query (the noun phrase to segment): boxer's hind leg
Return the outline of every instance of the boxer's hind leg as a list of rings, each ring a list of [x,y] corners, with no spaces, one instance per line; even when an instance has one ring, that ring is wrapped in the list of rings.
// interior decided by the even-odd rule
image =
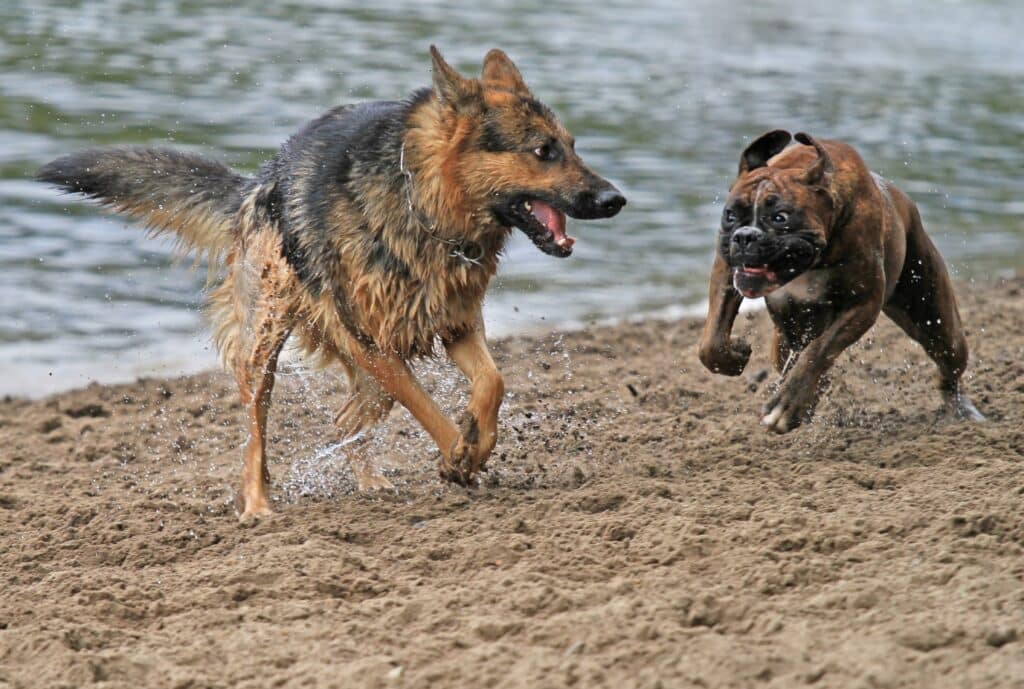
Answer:
[[[937,250],[924,232],[919,216],[914,212],[908,237],[905,263],[894,293],[884,308],[884,312],[912,338],[920,344],[939,369],[939,387],[948,410],[958,419],[980,421],[985,418],[971,402],[962,385],[962,377],[968,363],[968,346],[959,314],[952,283],[943,261]]]
[[[895,295],[885,309],[885,313],[905,331],[909,336],[920,344],[939,369],[939,388],[947,409],[958,419],[980,421],[985,418],[972,403],[963,387],[962,376],[967,364],[968,348],[955,308],[945,309],[918,295]]]

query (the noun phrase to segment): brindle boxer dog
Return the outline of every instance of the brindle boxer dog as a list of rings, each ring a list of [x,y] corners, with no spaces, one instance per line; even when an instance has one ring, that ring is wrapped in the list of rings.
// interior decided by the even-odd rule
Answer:
[[[792,135],[779,129],[763,135],[745,149],[722,216],[719,244],[710,279],[710,306],[699,349],[701,362],[711,371],[732,376],[742,373],[752,351],[745,341],[731,339],[731,332],[742,298],[764,297],[775,328],[772,346],[773,365],[783,378],[764,409],[761,424],[778,433],[786,433],[811,418],[825,374],[844,350],[855,342],[885,313],[923,347],[939,368],[939,386],[948,409],[958,418],[979,421],[984,419],[963,390],[961,381],[968,359],[968,349],[951,281],[941,256],[925,233],[917,207],[903,192],[868,170],[858,153],[844,142],[817,140],[804,133],[795,134],[800,146],[787,147]]]

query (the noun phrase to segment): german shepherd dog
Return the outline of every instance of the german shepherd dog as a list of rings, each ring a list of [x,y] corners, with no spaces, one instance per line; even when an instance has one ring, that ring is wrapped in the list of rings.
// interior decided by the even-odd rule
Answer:
[[[541,251],[556,257],[569,257],[575,240],[565,232],[565,218],[591,219],[613,217],[627,202],[613,185],[590,170],[574,150],[574,139],[552,112],[532,95],[512,61],[498,49],[486,54],[480,79],[462,77],[432,45],[433,85],[402,101],[339,106],[304,126],[250,179],[216,162],[175,150],[135,147],[93,148],[62,157],[38,170],[37,179],[95,199],[111,209],[144,221],[154,234],[175,233],[183,250],[204,254],[226,270],[224,280],[212,290],[209,310],[221,359],[237,378],[250,429],[238,502],[241,519],[271,513],[265,452],[267,415],[278,355],[293,332],[302,350],[340,364],[347,374],[350,395],[335,419],[343,439],[354,440],[388,414],[397,399],[419,421],[440,448],[440,476],[460,484],[472,484],[495,446],[504,384],[487,348],[481,312],[483,298],[513,227],[521,229]],[[445,416],[416,380],[407,362],[433,353],[437,339],[471,384],[470,402],[456,424]],[[356,446],[349,462],[362,490],[391,487]]]

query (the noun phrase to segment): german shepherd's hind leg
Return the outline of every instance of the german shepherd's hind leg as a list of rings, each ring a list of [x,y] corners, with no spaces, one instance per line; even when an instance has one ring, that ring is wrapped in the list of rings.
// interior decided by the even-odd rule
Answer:
[[[394,490],[394,486],[388,478],[381,473],[372,460],[368,439],[357,437],[344,444],[343,449],[350,469],[355,479],[360,492],[369,493]]]
[[[473,483],[497,443],[498,414],[504,397],[504,381],[497,369],[487,347],[481,318],[476,328],[444,345],[450,357],[469,380],[471,387],[470,401],[459,422],[461,435],[452,449],[447,464],[442,463],[441,476],[460,483]]]
[[[349,396],[333,422],[340,429],[347,459],[360,491],[367,492],[393,489],[391,482],[375,468],[368,454],[367,441],[359,436],[376,425],[389,414],[396,400],[382,390],[375,380],[357,366],[346,355],[336,354],[346,371],[349,387]]]
[[[279,354],[290,332],[290,328],[270,310],[258,315],[254,320],[255,332],[249,347],[242,347],[239,352],[241,358],[235,362],[235,374],[243,404],[246,408],[249,423],[250,437],[245,450],[242,484],[237,503],[242,520],[272,513],[268,493],[270,478],[266,460],[266,424]]]
[[[955,299],[952,282],[938,251],[924,232],[919,217],[915,211],[911,230],[908,236],[906,259],[895,291],[883,311],[921,346],[938,367],[939,376],[938,385],[948,412],[957,419],[971,421],[982,421],[986,419],[970,400],[962,385],[962,377],[968,362],[968,346]]]
[[[215,338],[225,362],[235,375],[242,403],[248,417],[250,436],[245,449],[241,488],[236,502],[242,521],[272,512],[268,496],[269,476],[266,460],[266,425],[278,358],[298,316],[293,296],[294,276],[281,256],[279,239],[271,231],[253,232],[240,250],[229,256],[229,275],[213,295],[211,313],[215,326]]]

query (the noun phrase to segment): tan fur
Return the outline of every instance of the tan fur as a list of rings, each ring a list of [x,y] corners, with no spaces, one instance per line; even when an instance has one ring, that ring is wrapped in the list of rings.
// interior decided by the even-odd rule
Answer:
[[[481,312],[484,296],[511,228],[498,220],[495,198],[505,195],[502,209],[526,193],[572,199],[615,187],[589,171],[572,149],[572,138],[545,107],[533,100],[513,63],[499,50],[487,54],[481,80],[463,78],[434,51],[434,89],[430,97],[411,100],[395,139],[355,160],[335,188],[324,170],[345,157],[331,158],[336,139],[300,139],[293,157],[286,146],[275,162],[289,167],[246,180],[217,164],[177,152],[148,149],[93,150],[59,159],[41,170],[38,178],[99,199],[113,208],[144,220],[156,232],[174,231],[184,247],[217,257],[226,275],[211,293],[209,312],[215,342],[224,364],[236,376],[250,431],[238,505],[243,519],[271,512],[265,451],[267,415],[278,357],[286,340],[292,335],[301,349],[328,365],[340,365],[349,377],[349,396],[334,420],[343,439],[350,441],[350,464],[362,489],[388,488],[391,483],[374,471],[358,436],[385,417],[397,401],[410,411],[438,445],[441,476],[463,484],[473,482],[495,446],[504,384],[487,349]],[[407,362],[434,353],[438,341],[472,385],[469,405],[456,424],[442,413],[416,380]],[[533,150],[556,138],[564,153],[557,162],[542,162]],[[327,126],[350,114],[340,107],[309,126]],[[481,144],[486,131],[492,140],[511,141],[502,148]],[[300,147],[314,140],[321,158]],[[94,175],[93,161],[101,161],[110,168]],[[206,198],[220,197],[223,202],[212,210]]]
[[[204,200],[194,195],[183,195],[165,191],[155,183],[145,187],[145,194],[125,194],[112,197],[98,197],[101,203],[112,210],[141,219],[146,223],[150,236],[172,237],[177,253],[208,258],[212,263],[220,260],[232,248],[234,239],[232,218],[220,211],[221,199],[210,197]],[[89,174],[115,179],[126,177],[135,169],[144,169],[156,179],[163,175],[176,174],[183,160],[187,163],[187,158],[162,149],[146,149],[144,152],[130,147],[115,147],[111,156],[98,157],[89,167]],[[222,174],[231,174],[224,167]]]
[[[150,204],[128,203],[120,203],[113,206],[117,211],[136,216],[146,218],[152,237],[169,235],[175,237],[175,249],[177,253],[184,254],[188,253],[201,255],[212,263],[216,263],[231,246],[231,225],[212,216],[204,205],[182,211],[173,206],[154,206]]]
[[[442,454],[441,475],[460,482],[473,480],[497,441],[497,416],[505,387],[483,340],[481,309],[485,291],[497,268],[498,256],[509,231],[478,211],[505,179],[474,187],[468,185],[464,159],[477,129],[465,114],[427,106],[413,113],[405,139],[402,161],[410,176],[409,199],[370,189],[361,200],[361,213],[343,199],[335,200],[328,217],[335,229],[331,240],[341,261],[334,269],[345,284],[347,313],[341,314],[331,293],[315,297],[303,288],[282,255],[281,239],[269,220],[253,209],[259,189],[250,193],[239,209],[235,229],[241,241],[229,257],[228,276],[212,297],[211,311],[218,345],[226,364],[234,370],[250,410],[253,432],[247,451],[240,506],[243,517],[267,513],[267,474],[264,453],[265,414],[260,411],[268,402],[273,369],[283,336],[293,330],[302,349],[328,363],[339,363],[348,374],[350,395],[335,419],[343,438],[354,438],[386,416],[396,400],[409,409],[436,441]],[[471,402],[458,427],[444,416],[414,378],[405,360],[432,353],[438,339],[472,384]],[[410,276],[366,270],[374,264],[369,236],[377,236],[410,271]],[[391,483],[375,472],[361,447],[353,447],[349,462],[362,489],[387,488]],[[452,247],[443,239],[475,242],[484,252],[477,265],[452,259]],[[312,171],[300,171],[298,185],[312,178]],[[410,218],[409,202],[422,213]],[[273,314],[274,324],[269,326],[264,315]],[[431,225],[424,228],[422,218],[430,218]]]

